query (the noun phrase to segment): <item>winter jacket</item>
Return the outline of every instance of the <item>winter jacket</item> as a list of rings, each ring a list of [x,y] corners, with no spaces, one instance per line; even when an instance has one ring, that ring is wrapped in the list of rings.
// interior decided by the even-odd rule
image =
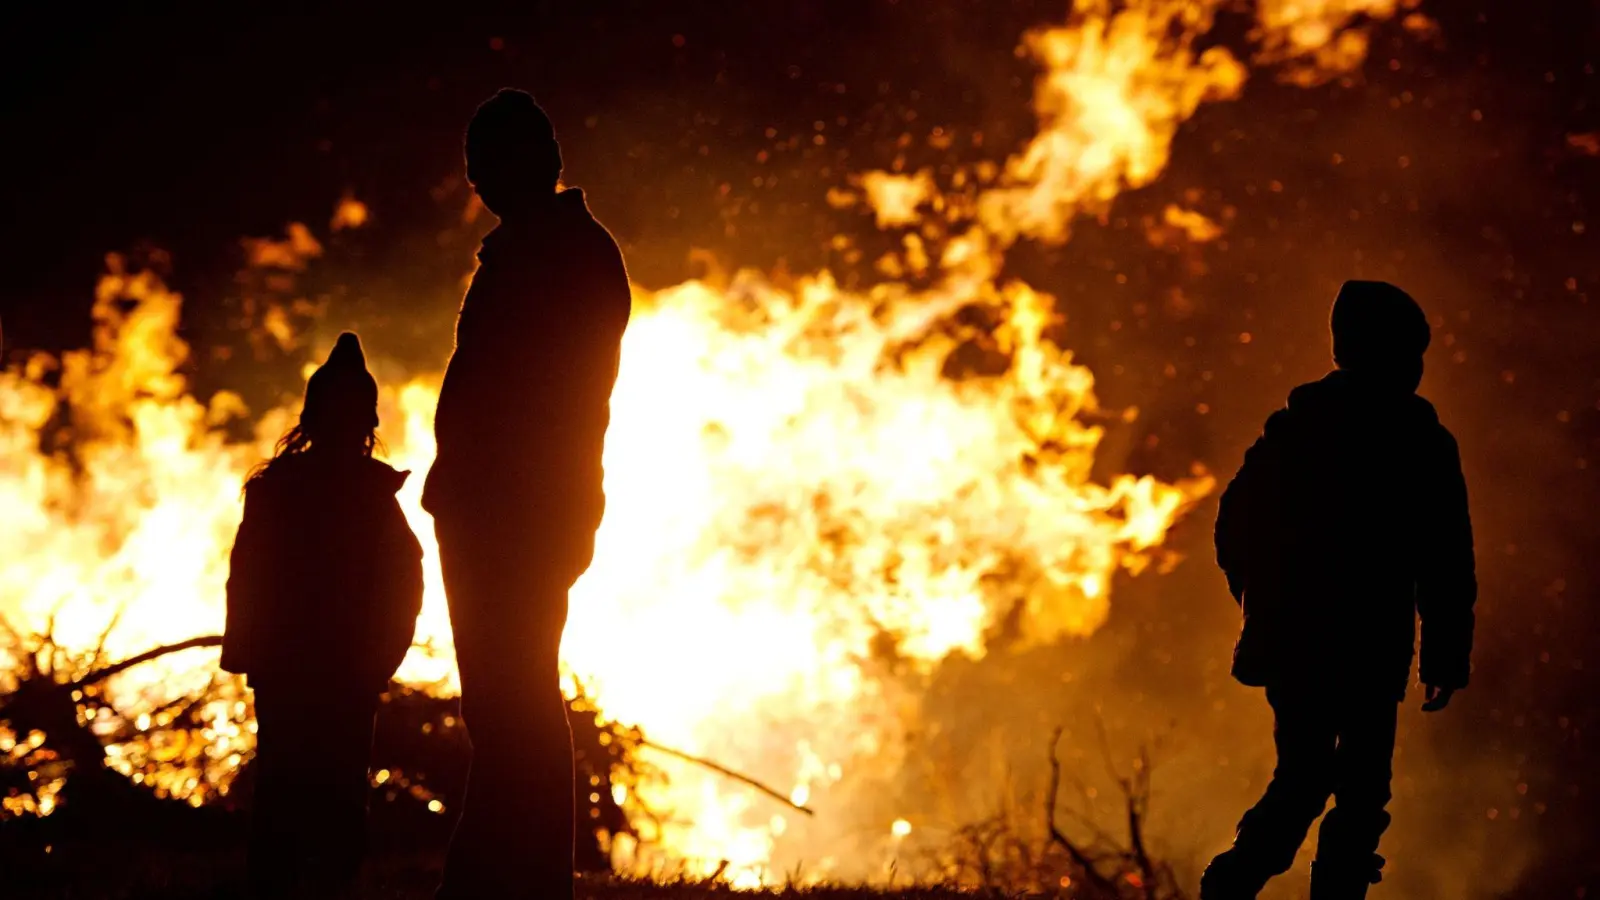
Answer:
[[[409,474],[362,455],[329,456],[314,450],[277,460],[246,486],[244,515],[232,551],[227,590],[227,617],[221,664],[228,671],[246,674],[251,685],[295,686],[316,689],[348,688],[383,691],[411,644],[424,590],[420,547],[395,497]]]
[[[1342,370],[1293,390],[1285,408],[1273,414],[1222,497],[1215,532],[1217,559],[1245,616],[1232,670],[1244,684],[1312,683],[1403,696],[1409,676],[1419,613],[1421,621],[1420,677],[1424,683],[1455,689],[1467,685],[1477,586],[1467,496],[1456,443],[1427,401],[1415,394],[1373,384]]]
[[[556,193],[547,209],[525,221],[504,222],[486,237],[478,256],[480,263],[459,312],[455,348],[441,389],[436,416],[437,458],[425,485],[423,506],[437,518],[537,522],[542,532],[590,542],[604,510],[602,455],[610,414],[610,397],[618,372],[621,339],[630,316],[631,294],[623,260],[615,241],[589,211],[579,189]]]

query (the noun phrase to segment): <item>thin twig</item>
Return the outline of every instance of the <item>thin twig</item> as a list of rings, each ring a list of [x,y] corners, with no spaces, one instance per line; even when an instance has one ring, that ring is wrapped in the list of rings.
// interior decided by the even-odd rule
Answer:
[[[98,638],[92,660],[97,665],[104,661],[107,643],[112,633],[119,623],[126,608],[126,605],[119,605],[110,618]]]
[[[1114,755],[1111,750],[1109,738],[1102,715],[1097,712],[1094,720],[1103,763],[1110,778],[1127,790],[1127,784],[1126,780],[1116,766]]]
[[[1124,796],[1129,837],[1129,851],[1126,856],[1138,869],[1141,879],[1141,893],[1148,898],[1155,896],[1157,873],[1144,844],[1143,832],[1144,808],[1148,798],[1148,773],[1149,763],[1147,750],[1141,748],[1139,759],[1135,763],[1135,773],[1131,778],[1123,775],[1116,765],[1103,718],[1097,715],[1095,721],[1104,762],[1108,773],[1117,784]]]
[[[1104,847],[1115,847],[1115,842],[1109,834],[1098,823],[1088,816],[1069,806],[1065,810],[1058,810],[1080,827],[1090,833],[1093,840],[1097,845]]]
[[[796,811],[809,816],[815,815],[815,811],[808,807],[797,804],[776,790],[750,776],[737,772],[711,760],[653,742],[646,739],[640,739],[639,745],[705,768],[746,785],[772,798]]]
[[[1142,891],[1146,897],[1153,897],[1157,886],[1157,876],[1144,844],[1142,817],[1142,798],[1138,796],[1124,782],[1124,789],[1127,793],[1126,800],[1130,847],[1132,859],[1140,871],[1142,882]]]
[[[1058,725],[1052,735],[1049,758],[1051,775],[1046,800],[1046,822],[1051,840],[1063,848],[1078,866],[1086,879],[1093,883],[1106,897],[1116,897],[1119,892],[1114,884],[1097,870],[1087,855],[1061,832],[1056,823],[1055,813],[1061,774],[1061,766],[1056,752],[1056,748],[1063,729]]]

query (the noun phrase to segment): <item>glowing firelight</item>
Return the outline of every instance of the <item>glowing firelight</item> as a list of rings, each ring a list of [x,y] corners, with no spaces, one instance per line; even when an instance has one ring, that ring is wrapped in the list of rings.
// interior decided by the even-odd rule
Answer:
[[[360,228],[366,224],[370,214],[367,206],[354,198],[347,195],[338,204],[330,221],[330,230],[337,231],[347,229]]]
[[[654,739],[792,788],[794,802],[840,809],[850,792],[829,789],[859,772],[895,769],[905,712],[861,662],[886,649],[917,673],[954,654],[985,655],[996,623],[1014,622],[1021,645],[1092,633],[1108,615],[1114,575],[1159,563],[1166,529],[1213,484],[1204,474],[1177,485],[1123,474],[1100,484],[1089,477],[1101,436],[1092,374],[1049,338],[1056,301],[1024,283],[999,278],[1004,250],[1022,238],[1065,241],[1078,214],[1103,215],[1119,192],[1156,180],[1180,125],[1203,102],[1236,97],[1249,71],[1227,48],[1192,49],[1210,29],[1222,0],[1092,0],[1076,4],[1067,24],[1027,34],[1023,47],[1043,67],[1035,96],[1041,131],[1015,156],[936,185],[931,174],[865,173],[829,200],[867,205],[882,228],[908,228],[907,253],[880,261],[879,271],[932,271],[931,288],[891,281],[854,293],[821,271],[785,288],[745,271],[724,288],[696,281],[652,291],[637,287],[606,453],[608,508],[593,567],[575,588],[563,660],[609,717],[638,724]],[[234,394],[196,399],[179,371],[190,349],[177,335],[181,298],[113,256],[94,298],[94,346],[57,357],[39,354],[0,374],[0,515],[8,529],[0,566],[0,611],[16,628],[53,631],[61,646],[123,656],[221,628],[227,551],[238,521],[240,481],[296,412],[277,408],[254,417],[255,442],[230,441],[223,426],[250,413]],[[159,793],[201,802],[223,792],[255,741],[245,690],[216,672],[214,651],[193,650],[132,669],[105,685],[115,706],[141,735],[107,749],[111,765]],[[871,868],[860,840],[786,818],[743,790],[692,770],[674,770],[671,782],[615,786],[617,799],[673,813],[644,833],[657,850],[745,885],[807,853],[847,875]],[[436,374],[384,386],[381,411],[391,462],[416,471],[401,499],[426,551],[427,596],[418,635],[438,652],[413,651],[400,677],[451,692],[454,676],[431,523],[417,501],[431,456]],[[1411,7],[1403,0],[1260,3],[1257,60],[1306,85],[1351,70],[1364,56],[1367,26]],[[252,242],[252,262],[303,268],[322,251],[309,229],[295,225],[284,242]],[[162,733],[161,711],[174,696],[208,692],[199,743]],[[943,364],[963,341],[978,341],[1010,361],[998,374],[947,379]],[[1163,220],[1174,240],[1209,240],[1220,226],[1176,207]],[[954,323],[954,311],[982,306],[1001,324],[985,335]],[[330,227],[361,228],[368,207],[345,197]],[[30,741],[0,729],[0,753]],[[0,691],[15,661],[0,644]],[[892,838],[908,837],[912,823],[895,819]],[[643,851],[619,841],[619,859]],[[300,340],[278,324],[275,341]]]

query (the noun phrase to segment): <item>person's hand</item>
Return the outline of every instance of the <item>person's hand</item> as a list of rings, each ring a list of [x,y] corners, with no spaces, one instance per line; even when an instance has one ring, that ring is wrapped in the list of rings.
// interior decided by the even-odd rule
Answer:
[[[1422,709],[1426,712],[1436,712],[1445,708],[1456,690],[1452,688],[1431,685],[1425,685],[1425,695]]]

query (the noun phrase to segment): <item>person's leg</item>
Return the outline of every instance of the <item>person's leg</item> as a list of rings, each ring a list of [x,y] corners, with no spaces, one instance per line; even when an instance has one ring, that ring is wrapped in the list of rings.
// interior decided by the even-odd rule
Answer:
[[[263,898],[288,897],[302,874],[306,841],[298,805],[304,801],[298,775],[305,723],[298,707],[299,699],[292,694],[257,687],[254,692],[254,705],[257,727],[255,756],[251,765],[254,783],[247,855],[248,879],[252,896]]]
[[[1398,703],[1381,695],[1370,699],[1354,699],[1344,703],[1335,766],[1334,807],[1325,817],[1319,837],[1317,856],[1313,865],[1312,896],[1315,900],[1358,900],[1366,895],[1368,886],[1380,880],[1383,860],[1376,854],[1382,835],[1392,820],[1385,808],[1391,798],[1392,759],[1395,742]]]
[[[335,894],[352,886],[359,879],[366,852],[366,823],[370,791],[369,770],[377,697],[364,692],[340,690],[330,685],[317,704],[320,756],[304,773],[306,781],[298,790],[317,799],[317,809],[308,818],[311,839],[312,877],[325,889]]]
[[[538,536],[527,534],[524,547],[503,537],[506,523],[495,523],[491,533],[475,534],[439,525],[441,555],[462,686],[462,718],[473,748],[472,767],[462,811],[446,862],[439,898],[498,897],[570,898],[573,884],[573,750],[559,678],[559,647],[567,609],[567,578],[549,576],[538,564]]]
[[[1232,900],[1255,897],[1270,878],[1289,869],[1312,824],[1322,812],[1332,790],[1336,732],[1331,708],[1314,693],[1273,688],[1266,692],[1275,714],[1274,737],[1278,763],[1262,799],[1241,818],[1233,846],[1213,860],[1202,877],[1201,894],[1202,900]]]
[[[478,757],[479,733],[490,729],[489,722],[476,722],[478,685],[491,679],[494,672],[479,638],[483,631],[481,609],[496,600],[480,570],[485,566],[471,554],[474,541],[465,530],[436,519],[435,529],[461,687],[460,707],[472,752],[456,825],[449,845],[438,900],[457,898],[467,900],[476,894],[475,884],[483,879],[480,873],[497,849],[487,846],[494,819],[495,798],[482,775]]]

